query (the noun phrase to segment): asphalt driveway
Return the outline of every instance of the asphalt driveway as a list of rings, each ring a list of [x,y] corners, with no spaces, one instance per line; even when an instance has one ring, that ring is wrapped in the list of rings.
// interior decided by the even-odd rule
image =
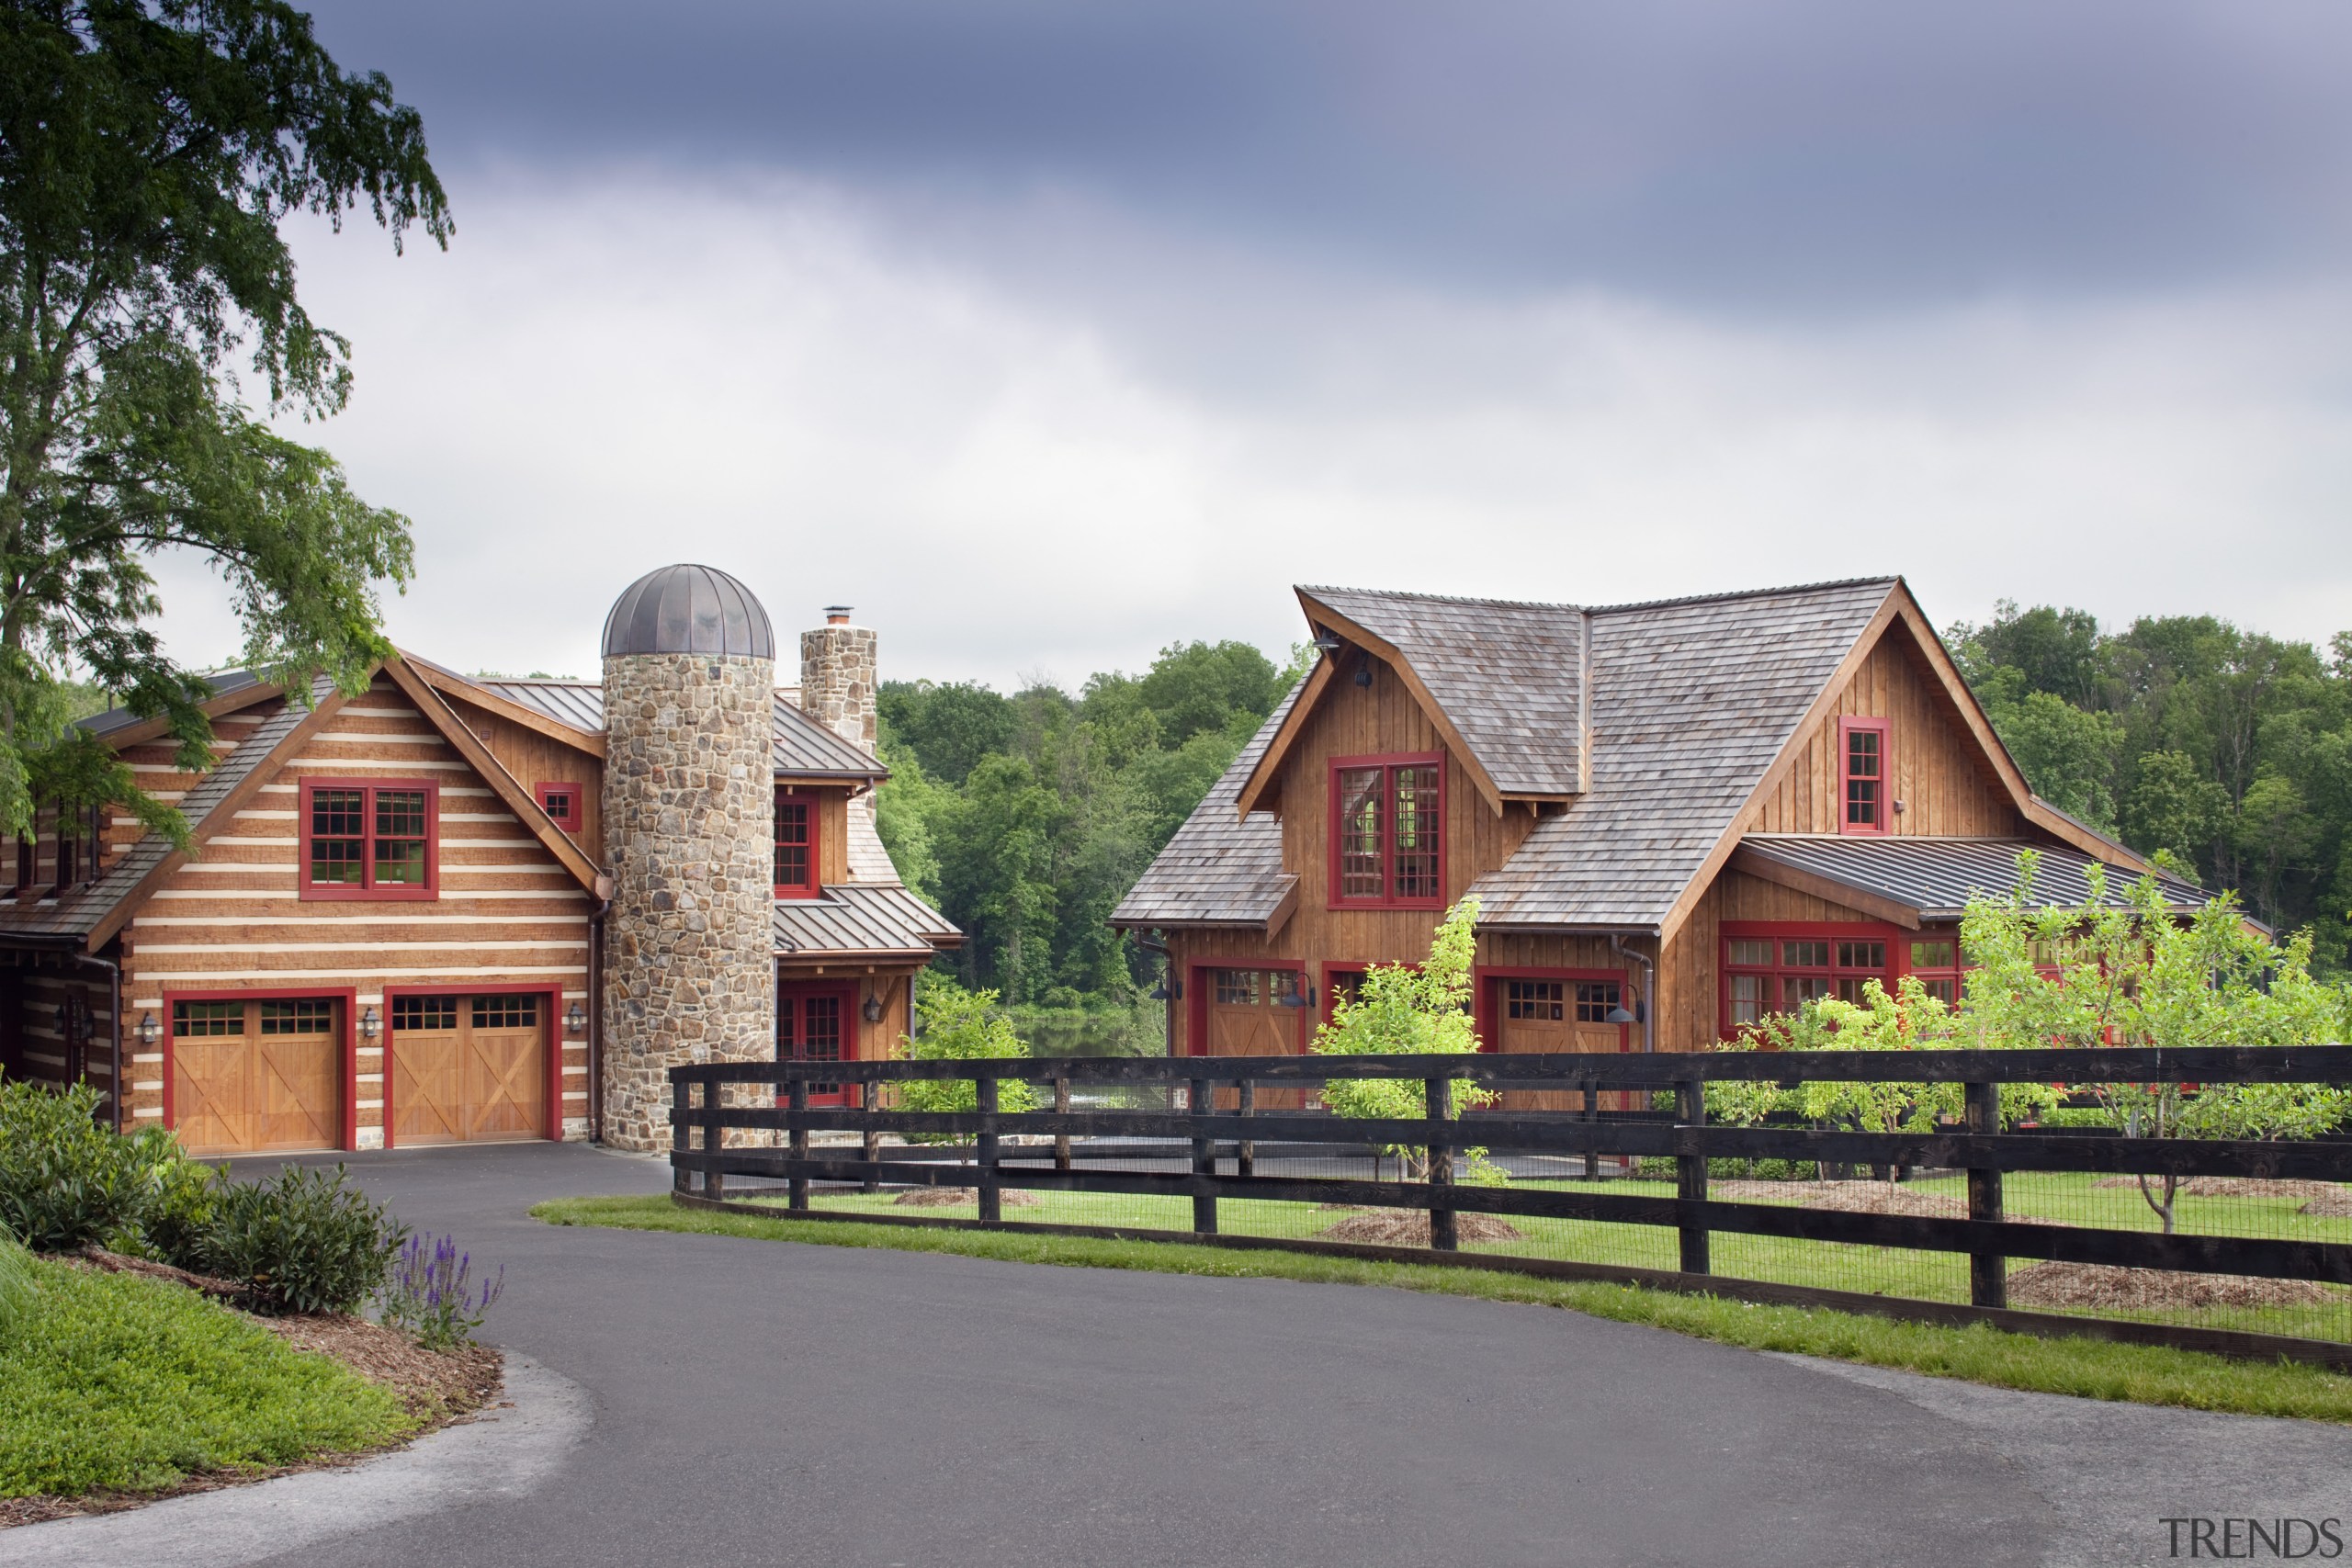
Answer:
[[[310,1568],[386,1564],[729,1565],[1463,1564],[2000,1564],[2165,1561],[2165,1514],[2351,1511],[2352,1434],[2329,1428],[1995,1393],[1893,1374],[1848,1373],[1552,1310],[1353,1287],[1056,1269],[925,1255],[540,1225],[525,1210],[553,1195],[665,1190],[666,1167],[579,1147],[539,1145],[356,1156],[354,1171],[403,1216],[506,1265],[508,1286],[485,1334],[580,1385],[594,1404],[594,1426],[552,1478],[523,1495],[452,1506],[276,1560]]]

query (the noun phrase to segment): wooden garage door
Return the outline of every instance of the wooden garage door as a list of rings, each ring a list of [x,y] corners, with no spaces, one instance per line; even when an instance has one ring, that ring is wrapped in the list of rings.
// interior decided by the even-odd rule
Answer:
[[[1622,986],[1614,980],[1509,979],[1502,981],[1498,1050],[1505,1053],[1617,1054],[1627,1047],[1626,1027],[1606,1021],[1606,1015],[1621,1004]],[[1502,1110],[1570,1111],[1582,1109],[1582,1095],[1577,1091],[1513,1090],[1503,1093]],[[1624,1091],[1607,1091],[1600,1096],[1600,1109],[1626,1109],[1632,1097]]]
[[[396,997],[391,1000],[390,1063],[393,1141],[398,1145],[535,1139],[545,1135],[546,1059],[541,997],[530,994],[466,996]]]
[[[181,1001],[173,1003],[174,1105],[179,1139],[190,1153],[209,1156],[334,1148],[343,1145],[340,1004],[330,998],[251,1001]]]
[[[1206,1053],[1215,1055],[1276,1055],[1302,1053],[1302,1028],[1307,1013],[1300,990],[1300,975],[1293,970],[1218,969],[1206,971],[1205,1031]],[[1307,1096],[1299,1089],[1260,1085],[1254,1090],[1254,1106],[1267,1111],[1299,1109]],[[1216,1109],[1230,1110],[1238,1106],[1237,1090],[1222,1087],[1215,1091]]]

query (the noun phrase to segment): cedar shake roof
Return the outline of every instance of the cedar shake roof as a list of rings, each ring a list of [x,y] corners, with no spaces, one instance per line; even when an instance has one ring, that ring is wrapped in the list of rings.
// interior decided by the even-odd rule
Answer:
[[[37,942],[47,940],[81,944],[175,852],[169,840],[151,831],[136,840],[97,881],[68,891],[64,896],[27,902],[0,898],[0,937]],[[265,719],[198,780],[177,803],[191,832],[203,839],[213,817],[252,774],[277,751],[320,705],[334,694],[334,682],[322,676],[313,682],[311,706],[288,704]]]
[[[1881,579],[1597,610],[1592,615],[1593,746],[1591,791],[1540,821],[1510,861],[1471,885],[1485,926],[1660,927],[1898,581]]]
[[[1282,870],[1280,824],[1264,812],[1243,818],[1237,814],[1236,802],[1241,786],[1299,697],[1304,680],[1288,694],[1115,908],[1109,922],[1114,926],[1145,928],[1266,923],[1295,888],[1297,877]]]
[[[1498,791],[1505,795],[1562,795],[1578,792],[1583,717],[1580,702],[1581,665],[1587,615],[1576,607],[1503,601],[1434,597],[1387,592],[1308,587],[1297,591],[1311,621],[1324,608],[1391,646],[1425,687]],[[1350,626],[1332,626],[1344,637]]]
[[[2075,848],[2016,839],[1747,834],[1734,865],[1771,878],[1776,872],[1793,872],[1907,910],[1916,921],[1958,919],[1973,897],[2003,897],[2017,886],[2018,852],[2033,850],[2039,857],[2031,895],[2041,904],[2080,904],[2089,897],[2087,868],[2098,862]],[[2199,886],[2159,873],[2156,879],[2168,905],[2177,910],[2195,909],[2206,900]],[[2125,908],[2139,874],[2109,864],[2107,869],[2106,907]]]
[[[1529,793],[1555,794],[1578,766],[1573,741],[1537,732],[1569,720],[1576,704],[1544,687],[1577,667],[1569,655],[1589,625],[1590,788],[1540,821],[1510,861],[1473,884],[1484,927],[1653,930],[1662,925],[1811,707],[1899,583],[1887,578],[1590,609],[1322,589],[1301,590],[1310,617],[1319,604],[1393,643],[1432,692],[1476,706],[1447,711],[1456,729]],[[1281,866],[1281,825],[1269,812],[1237,818],[1238,794],[1299,694],[1293,691],[1118,908],[1112,923],[1130,927],[1262,924],[1296,882]],[[1464,643],[1471,652],[1449,656],[1434,645],[1491,619],[1502,627]]]
[[[831,884],[815,898],[775,900],[773,926],[775,946],[780,957],[800,953],[928,959],[935,950],[953,947],[962,942],[961,931],[912,893],[895,885]]]
[[[887,778],[889,771],[858,747],[803,713],[793,697],[779,690],[774,705],[772,753],[775,772],[787,776],[865,781]],[[459,677],[488,691],[586,733],[602,733],[605,728],[602,684],[582,681]]]

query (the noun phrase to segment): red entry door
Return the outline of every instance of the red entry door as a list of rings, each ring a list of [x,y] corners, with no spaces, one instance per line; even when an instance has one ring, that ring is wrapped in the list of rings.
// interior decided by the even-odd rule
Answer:
[[[854,992],[849,987],[818,984],[793,984],[779,986],[777,1011],[777,1060],[842,1062],[855,1058]],[[852,1103],[850,1085],[811,1081],[808,1101],[812,1105],[844,1106]]]

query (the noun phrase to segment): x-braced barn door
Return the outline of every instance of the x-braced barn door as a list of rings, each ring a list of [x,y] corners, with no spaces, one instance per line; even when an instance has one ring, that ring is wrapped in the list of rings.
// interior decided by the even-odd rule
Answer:
[[[390,1000],[392,1116],[396,1146],[480,1141],[520,1141],[546,1136],[548,1069],[543,997],[533,993],[464,996],[394,996]]]
[[[837,983],[780,983],[777,997],[777,1060],[831,1062],[855,1059],[854,987]],[[849,1105],[848,1087],[838,1083],[811,1082],[808,1096],[810,1105]]]
[[[331,998],[173,1002],[172,1064],[175,1119],[182,1145],[192,1154],[212,1156],[338,1147],[342,1142],[342,1043],[338,1002]]]

